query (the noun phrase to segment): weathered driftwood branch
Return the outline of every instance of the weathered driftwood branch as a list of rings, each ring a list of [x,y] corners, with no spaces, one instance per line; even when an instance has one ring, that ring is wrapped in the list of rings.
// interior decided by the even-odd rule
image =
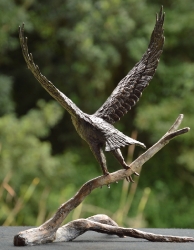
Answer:
[[[114,235],[121,237],[129,236],[129,237],[145,239],[149,241],[158,242],[194,242],[194,238],[193,237],[189,237],[183,236],[184,237],[164,235],[149,233],[139,230],[131,228],[126,228],[120,227],[111,219],[107,216],[102,214],[103,215],[98,215],[90,217],[86,219],[81,219],[75,220],[59,228],[56,233],[56,238],[54,242],[60,242],[71,241],[87,231],[92,231]]]
[[[71,231],[78,232],[84,232],[88,230],[93,230],[106,233],[114,234],[122,236],[142,237],[152,241],[156,238],[156,241],[170,241],[185,241],[193,241],[193,238],[187,238],[177,237],[163,236],[163,240],[160,236],[153,238],[153,234],[142,232],[138,230],[132,229],[126,229],[118,227],[117,225],[113,226],[109,220],[105,219],[106,226],[101,222],[91,222],[91,220],[77,220],[69,223],[65,226],[59,229],[60,225],[70,212],[80,204],[84,199],[88,195],[95,189],[104,185],[108,185],[114,182],[116,182],[130,176],[135,172],[147,161],[168,143],[172,139],[176,137],[189,131],[189,128],[185,128],[177,130],[183,119],[183,115],[179,115],[175,122],[165,135],[155,144],[130,164],[130,169],[126,170],[120,170],[112,173],[106,176],[101,176],[91,180],[84,184],[76,194],[69,200],[65,203],[61,205],[54,216],[49,220],[37,228],[33,228],[19,233],[14,237],[14,245],[16,246],[33,245],[46,243],[56,241],[62,238],[68,238],[69,233],[68,228],[71,228]],[[73,239],[83,233],[78,233],[71,237],[69,240]],[[80,230],[79,228],[80,224],[84,225]],[[66,237],[65,234],[62,236],[61,232],[66,232]],[[101,223],[103,225],[98,225]]]

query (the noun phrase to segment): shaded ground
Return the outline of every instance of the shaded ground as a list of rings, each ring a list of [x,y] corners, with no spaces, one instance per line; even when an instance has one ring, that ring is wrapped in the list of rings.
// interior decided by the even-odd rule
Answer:
[[[119,238],[116,236],[111,236],[103,234],[92,232],[88,232],[83,235],[79,237],[72,242],[54,243],[36,246],[34,248],[35,250],[50,249],[54,248],[58,250],[63,249],[72,249],[70,250],[79,249],[98,249],[102,250],[103,249],[112,250],[127,249],[150,250],[163,249],[167,250],[172,249],[181,250],[185,249],[189,250],[194,249],[194,243],[161,243],[149,242],[145,240],[137,239],[128,237],[126,238]],[[13,246],[13,239],[14,235],[21,231],[26,230],[28,227],[0,227],[0,249],[7,250],[17,248]],[[143,229],[144,231],[161,234],[183,236],[189,236],[194,237],[194,229]],[[25,247],[25,249],[34,249],[31,247]]]

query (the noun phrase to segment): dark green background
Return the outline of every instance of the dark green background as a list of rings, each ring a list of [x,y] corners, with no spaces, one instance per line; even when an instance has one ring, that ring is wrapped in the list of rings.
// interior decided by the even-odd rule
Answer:
[[[165,46],[156,74],[137,105],[115,126],[128,135],[137,135],[137,139],[150,147],[165,133],[180,113],[185,115],[183,126],[189,126],[192,130],[187,134],[175,139],[143,166],[140,178],[131,186],[124,182],[112,184],[110,189],[104,187],[93,192],[67,219],[68,220],[97,213],[105,213],[113,217],[120,225],[139,227],[173,227],[192,228],[194,224],[194,111],[193,107],[194,101],[194,0],[159,1],[151,0],[81,0],[43,0],[0,0],[0,171],[0,221],[2,225],[39,225],[52,215],[61,204],[71,197],[84,182],[101,174],[101,170],[85,142],[79,138],[71,122],[69,114],[60,107],[46,92],[34,78],[27,68],[21,53],[18,37],[18,26],[24,22],[26,34],[29,39],[29,49],[44,75],[69,97],[84,111],[91,114],[100,107],[118,83],[141,57],[147,48],[155,22],[155,14],[162,4],[166,13],[165,26]],[[134,154],[126,148],[122,151],[129,162],[144,151],[136,147]],[[110,172],[117,170],[121,166],[107,153],[108,167]]]

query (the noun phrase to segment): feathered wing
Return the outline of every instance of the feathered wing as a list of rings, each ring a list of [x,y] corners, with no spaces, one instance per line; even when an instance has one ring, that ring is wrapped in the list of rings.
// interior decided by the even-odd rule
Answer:
[[[24,58],[28,67],[33,74],[34,76],[50,95],[58,101],[70,114],[70,115],[74,117],[81,116],[83,112],[64,94],[55,87],[52,82],[51,82],[41,73],[39,68],[34,62],[33,57],[31,53],[29,54],[28,52],[27,37],[24,36],[24,24],[20,27],[19,28],[19,37],[23,55]]]
[[[94,115],[103,119],[109,123],[112,124],[119,120],[125,114],[130,110],[132,106],[134,106],[139,99],[143,91],[148,85],[150,81],[153,77],[157,67],[159,60],[161,54],[163,50],[164,40],[164,29],[163,31],[164,16],[163,7],[161,7],[159,15],[156,15],[156,23],[153,31],[151,37],[149,45],[147,50],[140,61],[136,64],[133,68],[119,83],[110,96],[102,106],[96,111]]]

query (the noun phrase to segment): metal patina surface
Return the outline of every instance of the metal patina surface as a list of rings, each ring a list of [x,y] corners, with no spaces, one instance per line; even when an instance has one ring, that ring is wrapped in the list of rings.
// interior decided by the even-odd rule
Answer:
[[[93,115],[89,115],[81,111],[66,95],[61,92],[44,76],[41,73],[38,66],[34,63],[32,55],[28,53],[27,38],[24,37],[24,24],[19,29],[19,34],[23,55],[28,67],[35,77],[46,90],[52,96],[70,113],[73,123],[78,133],[88,144],[96,159],[100,165],[103,173],[105,175],[109,174],[104,153],[103,150],[107,151],[111,151],[122,167],[125,169],[129,168],[122,155],[120,148],[125,146],[134,144],[145,148],[144,144],[125,135],[114,127],[113,124],[119,120],[123,116],[136,104],[145,88],[146,88],[153,77],[157,68],[159,60],[163,50],[164,40],[164,29],[163,31],[164,17],[163,9],[162,6],[160,12],[156,17],[156,21],[147,50],[141,59],[118,84],[112,93],[105,102]],[[132,180],[130,177],[128,180]]]

